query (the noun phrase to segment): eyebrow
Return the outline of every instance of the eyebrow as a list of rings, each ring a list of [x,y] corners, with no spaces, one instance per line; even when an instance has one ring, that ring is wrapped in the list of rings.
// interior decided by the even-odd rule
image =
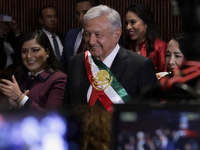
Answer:
[[[182,52],[174,52],[174,54],[182,54]],[[166,52],[167,53],[171,53],[168,49]]]
[[[31,49],[40,48],[38,47],[32,47]],[[27,48],[23,48],[22,46],[22,49],[29,49]]]
[[[182,54],[182,52],[173,52],[176,54]]]

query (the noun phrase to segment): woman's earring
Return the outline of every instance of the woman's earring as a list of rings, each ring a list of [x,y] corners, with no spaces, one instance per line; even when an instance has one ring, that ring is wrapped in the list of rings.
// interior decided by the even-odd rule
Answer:
[[[49,55],[47,55],[47,57],[48,59]]]

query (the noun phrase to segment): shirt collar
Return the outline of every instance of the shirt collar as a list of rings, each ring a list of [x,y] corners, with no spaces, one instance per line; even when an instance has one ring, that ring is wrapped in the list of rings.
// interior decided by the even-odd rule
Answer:
[[[56,37],[56,33],[53,33],[52,35],[52,33],[48,31],[43,28],[42,29],[42,30],[46,35],[51,36],[54,34]]]
[[[44,69],[38,72],[34,75],[35,77],[42,73],[44,70]],[[31,76],[31,72],[29,70],[28,74],[29,78]],[[32,74],[32,76],[33,76],[33,75]]]
[[[110,68],[114,60],[114,59],[116,56],[118,52],[120,47],[119,46],[118,44],[117,44],[113,51],[103,60],[103,62],[106,66]]]

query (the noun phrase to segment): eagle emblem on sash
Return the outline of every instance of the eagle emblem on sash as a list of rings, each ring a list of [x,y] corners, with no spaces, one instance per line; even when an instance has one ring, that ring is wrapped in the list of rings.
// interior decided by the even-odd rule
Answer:
[[[96,90],[101,91],[102,91],[108,88],[112,82],[113,81],[113,77],[111,76],[110,75],[106,70],[100,70],[99,72],[95,74],[93,79],[94,81],[93,80],[92,85]]]

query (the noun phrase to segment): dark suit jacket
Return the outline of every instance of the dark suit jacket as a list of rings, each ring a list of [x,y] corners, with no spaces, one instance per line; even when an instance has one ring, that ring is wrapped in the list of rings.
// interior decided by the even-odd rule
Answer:
[[[57,110],[61,108],[62,108],[64,91],[66,82],[66,74],[59,72],[52,73],[48,73],[44,71],[39,76],[34,79],[32,86],[27,87],[27,84],[31,82],[29,82],[30,80],[29,78],[26,74],[25,79],[18,83],[21,91],[24,92],[25,88],[26,90],[28,89],[30,90],[28,94],[27,95],[29,98],[27,102],[25,103],[24,107],[29,108],[46,111],[53,110]]]
[[[113,63],[110,69],[115,76],[118,81],[124,88],[127,92],[133,99],[140,94],[142,88],[148,85],[151,85],[156,83],[156,78],[155,71],[152,60],[149,59],[136,53],[132,52],[121,47],[113,62]],[[87,102],[87,92],[90,85],[90,84],[85,67],[84,60],[84,53],[80,53],[75,56],[72,57],[70,61],[68,76],[66,88],[64,98],[64,104],[67,110],[70,104],[86,104]]]
[[[7,56],[4,50],[4,40],[1,36],[0,38],[0,68],[3,69],[4,69],[6,64],[7,58]]]
[[[20,35],[16,37],[14,34],[10,33],[8,36],[8,43],[10,43],[10,44],[14,50],[14,53],[12,54],[11,55],[13,62],[13,64],[7,68],[16,68],[18,65],[18,58],[22,56],[19,56],[19,52],[21,51],[20,44],[20,40],[22,36],[22,34],[20,34]]]
[[[19,36],[15,36],[14,33],[10,32],[7,36],[7,41],[11,46],[13,48],[14,52],[15,53],[11,54],[11,56],[13,63],[12,65],[8,66],[8,68],[13,68],[13,69],[17,67],[18,61],[18,57],[22,57],[20,56],[18,56],[19,50],[20,50],[19,43],[21,37],[22,37],[21,33]],[[5,68],[6,63],[7,59],[7,56],[4,49],[4,38],[0,37],[0,61],[1,65],[0,63],[0,68]]]
[[[65,36],[63,33],[57,32],[56,33],[60,40],[62,45],[64,44],[64,40]]]
[[[68,71],[69,61],[71,56],[73,56],[74,47],[76,39],[78,35],[82,28],[79,27],[79,28],[72,29],[67,32],[65,36],[63,47],[63,51],[62,56],[60,61],[61,63],[64,67],[65,72],[67,73]]]

